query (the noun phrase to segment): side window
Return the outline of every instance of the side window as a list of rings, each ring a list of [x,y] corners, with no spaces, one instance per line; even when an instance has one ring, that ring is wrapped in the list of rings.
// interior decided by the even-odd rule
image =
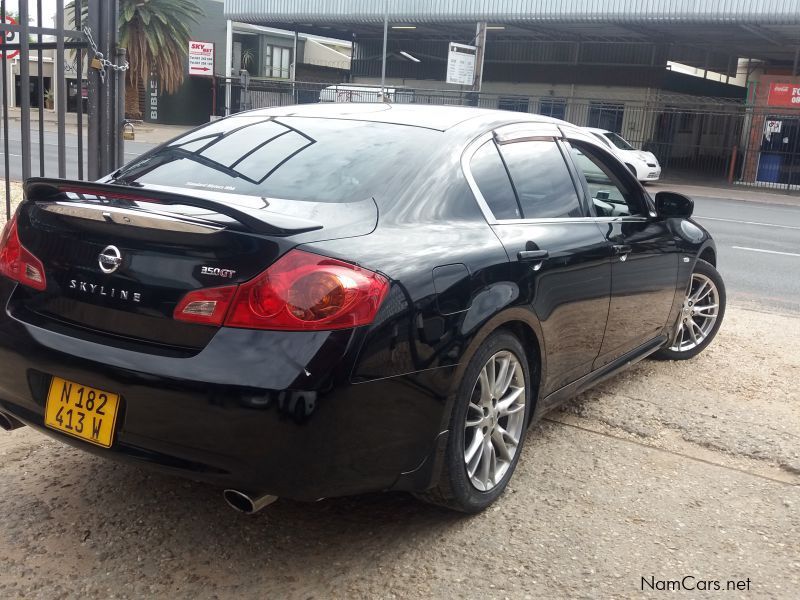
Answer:
[[[555,141],[522,141],[502,145],[501,150],[516,191],[525,219],[579,217],[585,216],[576,189],[564,158]]]
[[[473,156],[470,163],[470,170],[481,193],[496,219],[517,219],[521,217],[518,204],[507,172],[494,141],[487,141]]]
[[[599,153],[588,145],[577,142],[571,142],[571,150],[577,169],[585,179],[596,215],[603,217],[632,216],[641,216],[647,214],[643,209],[640,195],[634,187],[630,186],[616,174],[614,170]]]

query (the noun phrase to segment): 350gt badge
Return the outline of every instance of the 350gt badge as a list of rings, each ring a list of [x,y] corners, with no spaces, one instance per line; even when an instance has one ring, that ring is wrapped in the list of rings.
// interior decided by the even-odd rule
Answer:
[[[202,266],[201,269],[201,274],[206,275],[229,279],[231,279],[235,276],[236,272],[235,270],[218,268],[214,267]]]

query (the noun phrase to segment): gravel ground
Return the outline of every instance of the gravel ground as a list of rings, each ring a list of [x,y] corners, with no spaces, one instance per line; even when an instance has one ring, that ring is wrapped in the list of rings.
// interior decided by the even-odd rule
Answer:
[[[0,598],[110,597],[229,598],[626,598],[666,594],[642,590],[642,578],[718,580],[724,590],[728,580],[740,580],[750,591],[684,592],[680,597],[796,598],[800,579],[800,408],[797,381],[800,376],[800,318],[730,308],[718,340],[703,355],[685,364],[646,361],[580,397],[530,431],[521,463],[506,495],[484,514],[468,518],[424,505],[403,494],[379,494],[307,504],[281,500],[253,517],[236,514],[223,504],[219,490],[90,456],[24,429],[0,437],[0,512],[5,519],[0,535]]]
[[[11,213],[15,212],[17,204],[22,200],[22,184],[12,181],[10,191],[11,189]],[[4,180],[0,178],[0,229],[6,222],[6,189]]]

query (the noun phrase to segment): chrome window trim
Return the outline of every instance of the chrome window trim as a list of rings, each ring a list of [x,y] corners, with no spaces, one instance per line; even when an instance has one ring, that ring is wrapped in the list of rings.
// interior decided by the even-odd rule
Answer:
[[[491,131],[483,134],[471,141],[462,153],[461,164],[462,171],[473,194],[488,224],[493,225],[532,224],[586,223],[595,223],[647,222],[650,218],[641,216],[600,217],[594,216],[550,218],[516,219],[496,219],[480,190],[470,168],[471,160],[478,150],[487,142],[495,140],[495,133]],[[551,136],[546,139],[553,139]],[[518,141],[523,141],[523,137]],[[532,130],[529,126],[528,131]]]
[[[516,142],[535,140],[544,140],[557,139],[563,137],[562,132],[556,124],[550,123],[527,123],[526,122],[503,125],[495,129],[493,133],[495,139],[499,145]]]
[[[140,211],[106,205],[75,202],[36,202],[37,207],[44,211],[62,216],[100,222],[108,222],[125,226],[186,233],[213,234],[225,228],[197,220],[186,220],[158,213]]]

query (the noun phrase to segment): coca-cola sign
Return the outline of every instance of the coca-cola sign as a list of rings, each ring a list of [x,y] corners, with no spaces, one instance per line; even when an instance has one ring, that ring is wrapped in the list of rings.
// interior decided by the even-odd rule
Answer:
[[[770,84],[767,106],[792,107],[800,107],[800,85],[782,82],[784,83],[774,82]]]

